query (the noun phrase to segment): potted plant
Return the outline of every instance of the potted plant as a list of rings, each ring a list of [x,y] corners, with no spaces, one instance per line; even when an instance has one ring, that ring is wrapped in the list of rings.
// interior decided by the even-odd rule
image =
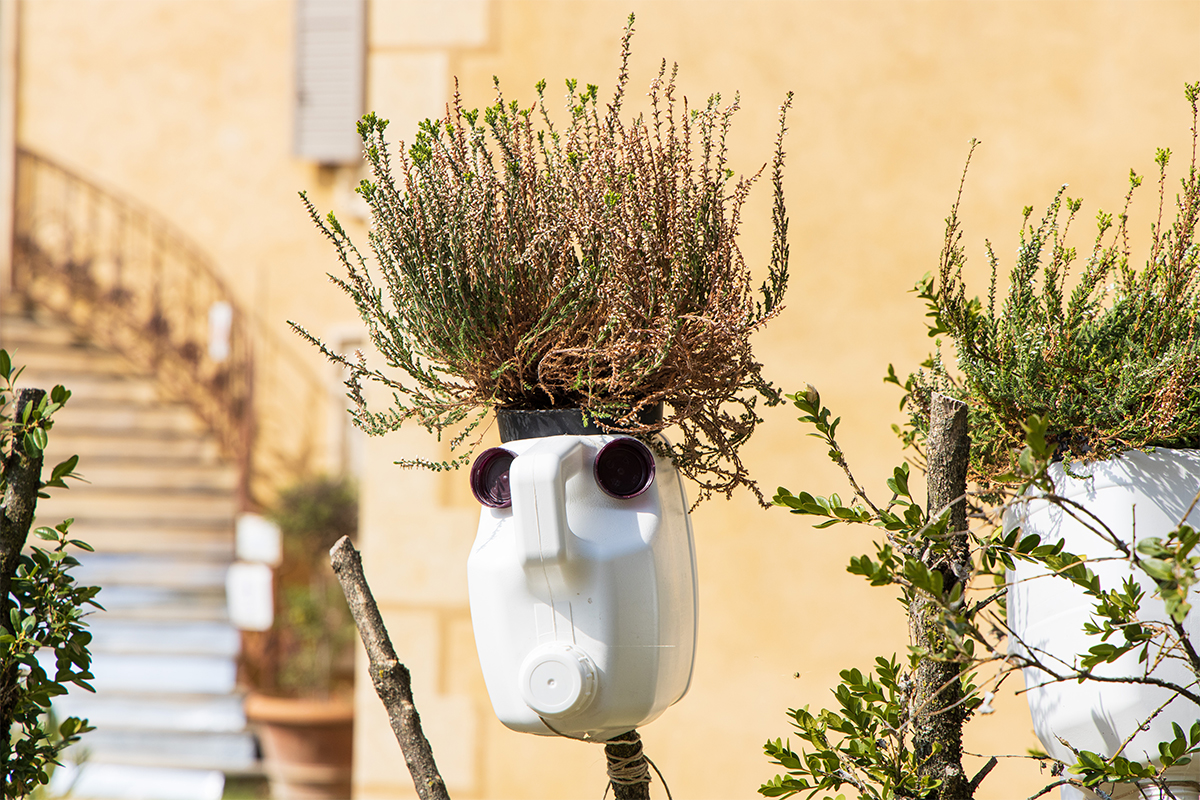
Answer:
[[[690,678],[695,627],[694,556],[679,474],[694,480],[700,500],[745,486],[765,505],[738,452],[758,425],[757,402],[779,403],[781,394],[764,380],[749,337],[780,311],[787,282],[787,222],[782,183],[785,100],[770,175],[774,191],[772,252],[758,291],[736,241],[743,207],[758,174],[735,178],[724,143],[739,102],[724,106],[718,94],[696,109],[677,97],[676,72],[663,63],[648,92],[649,113],[624,117],[633,15],[622,39],[621,64],[612,101],[601,103],[598,86],[566,80],[566,110],[558,117],[547,107],[544,80],[529,107],[506,99],[496,81],[496,103],[482,110],[464,108],[457,88],[443,118],[422,122],[413,142],[394,151],[385,137],[388,122],[368,113],[358,125],[371,175],[357,190],[370,208],[373,268],[332,214],[323,218],[305,197],[312,219],[335,246],[346,275],[333,279],[354,301],[382,364],[342,356],[294,323],[298,332],[347,372],[356,423],[369,434],[382,435],[412,420],[439,436],[451,433],[448,461],[400,460],[400,464],[440,470],[468,465],[493,409],[505,452],[484,451],[472,471],[471,485],[483,505],[480,535],[468,566],[472,614],[489,694],[502,721],[519,730],[605,739],[611,764],[644,765],[634,728],[683,696]],[[610,603],[620,613],[603,615],[606,630],[616,627],[673,649],[625,669],[647,672],[628,682],[610,669],[621,659],[620,634],[586,654],[584,643],[528,653],[527,644],[563,635],[564,585],[582,598],[576,621]],[[606,451],[644,478],[655,473],[655,487],[605,489],[598,455],[614,433],[636,442],[627,449]],[[500,598],[478,595],[483,586],[508,587],[513,605],[530,604],[518,623],[502,628],[476,614],[495,610]],[[569,522],[574,507],[589,515],[606,508],[621,525],[604,527]],[[545,579],[490,572],[489,564],[522,563]],[[394,400],[388,409],[368,403],[363,389],[380,383]],[[608,594],[587,595],[584,575],[614,577]],[[483,555],[480,548],[504,540],[522,559]],[[618,799],[644,781],[617,775],[612,782]],[[626,697],[613,686],[658,687],[644,697]],[[557,443],[517,446],[519,441],[556,436]],[[547,469],[518,474],[535,459]],[[595,557],[585,570],[571,554]],[[638,603],[632,587],[652,587]],[[524,491],[537,502],[521,512]],[[521,692],[511,697],[512,681],[520,674]],[[611,547],[584,540],[594,532]],[[516,545],[537,540],[536,553]],[[660,435],[670,426],[677,442]]]
[[[971,474],[985,501],[999,502],[1007,489],[1032,483],[1033,491],[1007,504],[1006,532],[999,537],[1012,545],[1034,536],[1016,559],[1008,558],[1008,618],[1010,663],[1024,667],[1034,725],[1049,754],[1087,776],[1086,784],[1136,779],[1147,796],[1197,797],[1198,767],[1184,764],[1160,772],[1180,755],[1156,746],[1187,731],[1200,715],[1200,694],[1193,689],[1200,672],[1200,619],[1188,611],[1197,594],[1195,545],[1200,537],[1200,278],[1200,176],[1196,163],[1198,83],[1185,87],[1193,119],[1191,159],[1175,197],[1176,219],[1166,221],[1168,150],[1157,151],[1159,208],[1144,269],[1135,268],[1127,234],[1131,196],[1143,179],[1132,173],[1124,207],[1119,215],[1097,214],[1098,234],[1077,278],[1067,274],[1077,254],[1066,235],[1082,204],[1059,190],[1039,222],[1027,206],[1007,294],[997,299],[997,258],[988,246],[992,277],[986,302],[967,296],[957,200],[948,219],[939,273],[917,285],[933,320],[930,336],[947,336],[955,354],[953,369],[935,353],[906,384],[911,419],[904,438],[920,445],[934,390],[967,403],[971,436]],[[1066,786],[1063,797],[1085,796]],[[1054,462],[1042,470],[1039,454]]]
[[[259,734],[274,798],[349,798],[353,723],[353,624],[343,596],[329,565],[328,550],[341,536],[353,536],[357,529],[357,493],[350,479],[321,476],[301,480],[283,491],[266,516],[281,528],[282,558],[275,572],[275,626],[249,642],[248,677],[255,690],[246,698],[246,715]]]
[[[370,434],[384,434],[411,420],[438,434],[454,430],[450,462],[400,461],[439,470],[469,465],[478,427],[491,409],[506,412],[568,412],[601,429],[647,436],[673,426],[680,441],[658,446],[699,488],[699,499],[745,486],[763,500],[738,454],[759,421],[755,402],[778,403],[781,396],[764,379],[750,347],[750,336],[779,312],[787,280],[787,224],[782,187],[784,103],[772,167],[774,244],[764,281],[757,292],[736,241],[744,201],[759,174],[734,180],[724,141],[738,103],[723,106],[717,94],[697,109],[678,99],[674,71],[664,64],[649,89],[650,114],[623,119],[633,15],[624,35],[617,87],[611,103],[600,102],[598,86],[567,80],[566,112],[557,120],[546,105],[544,80],[536,84],[537,100],[527,108],[505,98],[496,82],[496,103],[481,112],[464,108],[456,91],[443,119],[422,122],[412,144],[394,151],[385,137],[388,122],[368,113],[358,125],[372,176],[357,188],[371,210],[370,246],[377,264],[373,269],[332,213],[323,219],[305,197],[314,221],[335,245],[346,275],[334,280],[353,300],[384,363],[379,367],[334,352],[293,322],[300,333],[348,372],[356,423]],[[364,384],[379,383],[395,398],[391,408],[376,408],[364,400]]]

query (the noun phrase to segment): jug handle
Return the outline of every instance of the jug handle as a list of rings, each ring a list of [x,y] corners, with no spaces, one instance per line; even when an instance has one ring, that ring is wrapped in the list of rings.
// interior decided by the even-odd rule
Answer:
[[[567,519],[565,489],[566,480],[583,468],[584,447],[580,440],[570,437],[552,437],[541,441],[515,459],[510,472],[514,519],[520,540],[522,567],[547,567],[564,565],[568,559],[568,541],[570,532]]]

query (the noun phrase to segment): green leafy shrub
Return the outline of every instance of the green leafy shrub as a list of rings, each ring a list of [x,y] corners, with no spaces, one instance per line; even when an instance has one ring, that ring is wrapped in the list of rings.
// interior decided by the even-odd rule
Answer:
[[[538,100],[528,109],[504,98],[496,81],[497,102],[480,112],[462,108],[457,91],[444,119],[423,121],[412,145],[393,156],[385,136],[387,122],[370,113],[358,124],[373,177],[357,189],[371,210],[370,246],[379,269],[376,275],[333,214],[323,219],[305,198],[314,221],[334,244],[347,275],[334,281],[353,298],[388,372],[333,352],[298,328],[330,358],[349,369],[358,425],[371,434],[387,433],[411,418],[436,433],[471,419],[451,444],[457,450],[490,407],[529,409],[577,408],[617,429],[645,434],[676,423],[683,437],[670,453],[683,472],[698,482],[703,496],[752,485],[737,453],[758,422],[756,399],[780,402],[754,359],[748,337],[779,311],[787,280],[787,223],[782,188],[784,103],[771,174],[774,191],[774,245],[765,282],[756,293],[736,240],[744,202],[758,175],[736,179],[727,165],[726,135],[738,103],[723,107],[718,94],[697,110],[676,99],[675,72],[663,65],[649,89],[650,115],[622,120],[633,19],[630,15],[614,98],[602,108],[596,86],[567,81],[567,124],[557,127],[545,105],[545,81],[537,85]],[[370,410],[361,389],[371,380],[389,388],[395,403],[387,410]],[[637,413],[664,402],[668,411],[662,423],[641,424]],[[448,463],[406,462],[439,469],[468,463],[471,448]]]
[[[80,563],[68,551],[69,547],[92,550],[85,542],[69,537],[70,518],[52,528],[40,526],[31,532],[52,545],[25,547],[38,499],[50,488],[66,488],[65,479],[72,477],[79,458],[74,456],[55,466],[47,480],[43,480],[43,455],[55,414],[71,395],[62,385],[19,402],[14,385],[21,371],[14,368],[8,353],[0,349],[0,451],[3,455],[0,490],[5,502],[0,518],[0,583],[6,591],[0,593],[3,616],[0,620],[0,759],[3,765],[3,797],[25,797],[47,783],[62,751],[92,729],[84,719],[70,717],[56,724],[49,710],[53,698],[66,693],[71,684],[92,692],[90,636],[84,619],[89,607],[101,608],[95,599],[100,587],[78,586],[70,571]],[[36,656],[43,649],[54,653],[53,671],[49,673]]]
[[[354,483],[348,478],[318,476],[304,479],[283,490],[267,516],[281,528],[283,549],[282,560],[275,573],[277,605],[275,626],[268,633],[268,663],[259,665],[256,682],[263,691],[286,696],[323,698],[348,695],[353,683],[352,657],[355,630],[345,599],[330,566],[328,551],[341,536],[356,536],[358,525],[358,496]]]
[[[960,499],[975,522],[970,530],[951,530],[949,508],[924,511],[909,491],[910,464],[898,465],[886,482],[887,503],[875,503],[854,476],[835,437],[839,422],[813,388],[788,396],[846,476],[852,493],[847,499],[779,488],[773,502],[795,514],[819,519],[814,529],[844,524],[874,528],[873,553],[852,557],[846,569],[877,587],[890,587],[910,618],[909,658],[876,657],[872,674],[856,668],[843,670],[833,693],[838,707],[811,712],[808,705],[787,711],[800,748],[781,739],[767,740],[763,750],[772,764],[783,769],[758,789],[766,797],[833,798],[829,793],[851,786],[856,797],[871,800],[970,798],[997,761],[992,756],[968,780],[960,744],[950,761],[958,768],[948,775],[944,756],[975,713],[989,713],[987,692],[997,693],[1009,675],[1031,667],[1045,674],[1047,682],[1099,681],[1157,686],[1173,692],[1170,701],[1200,708],[1200,657],[1184,622],[1191,608],[1186,598],[1198,579],[1200,532],[1183,521],[1163,536],[1127,542],[1068,500],[1056,495],[1048,470],[1056,448],[1048,438],[1048,420],[1034,416],[1027,421],[1011,487],[992,509],[977,504],[972,494]],[[1017,635],[1008,628],[1005,599],[1011,571],[1019,560],[1044,567],[1044,580],[1069,581],[1091,600],[1094,613],[1082,629],[1096,642],[1068,663],[1033,646],[1011,651],[1004,640]],[[1137,580],[1106,587],[1090,566],[1094,559],[1065,550],[1063,541],[1042,541],[1038,535],[1003,528],[1004,509],[1032,492],[1089,526],[1106,552],[1116,546],[1138,572],[1150,578],[1168,609],[1172,625],[1144,621],[1143,601],[1147,599]],[[1167,790],[1170,769],[1200,755],[1200,721],[1186,730],[1174,724],[1171,740],[1159,743],[1154,763],[1141,762],[1125,748],[1135,731],[1116,731],[1126,742],[1111,756],[1075,749],[1076,764],[1057,762],[1041,751],[1027,756],[1041,768],[1051,761],[1050,781],[1031,800],[1063,785],[1111,790],[1110,784],[1135,782]],[[1186,664],[1188,680],[1183,684],[1144,675],[1115,676],[1097,668],[1133,652],[1150,661],[1173,660]],[[930,743],[919,717],[954,717],[958,732]],[[945,566],[957,539],[974,555],[962,575]],[[931,685],[922,679],[921,669],[932,664],[949,665],[952,679]],[[918,613],[931,622],[924,637],[914,633]],[[1145,725],[1167,707],[1145,708]]]
[[[1134,267],[1127,236],[1130,200],[1143,178],[1131,172],[1129,191],[1121,214],[1097,213],[1097,235],[1073,288],[1067,276],[1078,251],[1067,243],[1068,232],[1083,203],[1059,190],[1039,222],[1032,221],[1032,207],[1025,208],[1016,263],[1010,273],[1007,295],[997,301],[998,258],[987,244],[992,277],[985,305],[977,296],[969,299],[962,272],[965,261],[957,200],[948,218],[938,274],[921,280],[917,290],[929,307],[930,336],[947,336],[955,352],[954,371],[935,353],[905,384],[911,417],[906,438],[919,442],[925,431],[930,391],[937,390],[969,403],[972,435],[972,476],[986,487],[1001,476],[1014,473],[1029,415],[1045,416],[1057,459],[1100,460],[1131,448],[1200,446],[1200,247],[1195,236],[1200,215],[1200,174],[1196,167],[1198,83],[1185,87],[1193,118],[1191,159],[1175,198],[1176,216],[1169,224],[1164,220],[1170,150],[1157,150],[1159,205],[1146,264],[1140,272]]]

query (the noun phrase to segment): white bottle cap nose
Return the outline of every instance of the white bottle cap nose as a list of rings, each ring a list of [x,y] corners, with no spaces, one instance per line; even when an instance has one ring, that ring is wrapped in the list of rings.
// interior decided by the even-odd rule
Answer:
[[[519,679],[522,696],[527,705],[541,716],[560,717],[575,715],[587,708],[595,696],[597,679],[595,666],[585,653],[571,645],[563,643],[550,643],[539,647],[529,654],[521,667]]]

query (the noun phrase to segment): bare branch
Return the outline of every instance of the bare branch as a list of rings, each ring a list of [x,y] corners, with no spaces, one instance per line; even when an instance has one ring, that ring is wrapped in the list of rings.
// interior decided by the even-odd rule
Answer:
[[[378,695],[386,708],[392,728],[400,745],[419,797],[423,800],[450,800],[445,784],[437,768],[430,745],[423,733],[413,698],[409,671],[398,659],[362,570],[361,556],[344,535],[330,550],[331,563],[341,585],[368,656],[372,681]]]

